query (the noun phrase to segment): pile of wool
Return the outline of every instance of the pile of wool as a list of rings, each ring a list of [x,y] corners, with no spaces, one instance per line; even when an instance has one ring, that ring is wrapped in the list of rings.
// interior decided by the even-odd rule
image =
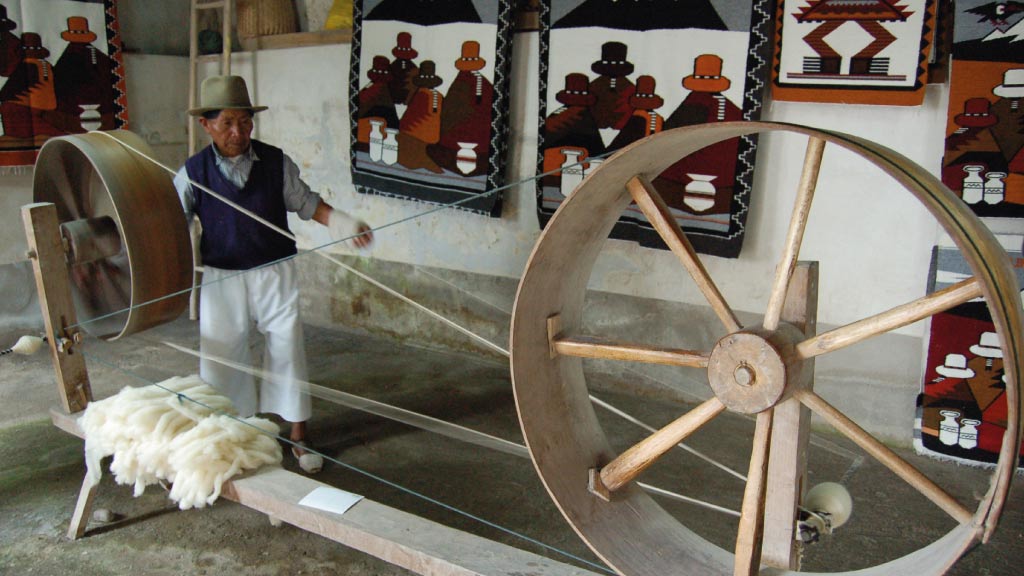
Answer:
[[[169,496],[182,509],[199,508],[212,503],[219,497],[223,482],[244,471],[281,462],[281,449],[275,438],[278,426],[266,419],[254,418],[238,419],[229,400],[195,376],[171,378],[157,385],[125,388],[112,397],[90,403],[79,423],[86,436],[85,451],[88,474],[93,484],[102,477],[101,459],[113,455],[110,469],[119,485],[133,484],[135,496],[142,495],[146,486],[165,480],[174,483]]]

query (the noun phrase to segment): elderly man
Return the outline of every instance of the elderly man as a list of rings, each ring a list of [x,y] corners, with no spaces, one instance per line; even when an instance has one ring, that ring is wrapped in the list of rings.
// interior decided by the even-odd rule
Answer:
[[[200,108],[190,109],[213,142],[188,160],[174,179],[188,220],[197,215],[203,230],[200,248],[204,269],[204,282],[200,302],[200,377],[229,397],[243,418],[258,413],[274,413],[291,423],[292,452],[305,472],[316,473],[322,466],[322,457],[308,451],[306,422],[312,414],[309,392],[300,386],[307,374],[302,326],[299,315],[297,277],[293,257],[297,252],[295,242],[190,183],[198,183],[287,231],[287,211],[296,212],[302,220],[314,220],[326,226],[334,239],[350,238],[358,248],[369,246],[373,237],[367,225],[328,205],[300,179],[298,166],[282,150],[251,138],[254,114],[267,108],[252,105],[244,79],[237,76],[219,76],[206,79],[200,87]],[[250,364],[249,330],[253,322],[265,338],[264,369],[274,376],[257,387],[253,376],[218,363],[206,356],[227,358],[245,364]]]

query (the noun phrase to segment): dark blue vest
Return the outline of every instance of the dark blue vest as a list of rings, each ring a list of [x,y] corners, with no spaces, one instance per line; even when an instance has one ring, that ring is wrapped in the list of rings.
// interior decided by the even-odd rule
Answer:
[[[247,270],[297,253],[295,242],[226,204],[214,196],[193,187],[194,211],[203,226],[200,247],[203,264],[222,269]],[[222,175],[216,164],[216,157],[212,144],[187,160],[185,166],[190,179],[203,185],[288,232],[287,213],[283,196],[283,152],[278,148],[253,140],[251,145],[258,158],[253,164],[252,170],[244,187],[239,189]]]

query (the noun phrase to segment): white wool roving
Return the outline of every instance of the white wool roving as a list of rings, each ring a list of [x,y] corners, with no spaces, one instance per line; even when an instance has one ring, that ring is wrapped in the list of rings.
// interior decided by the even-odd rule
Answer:
[[[114,455],[110,468],[118,484],[133,484],[135,497],[141,495],[146,486],[164,480],[174,483],[170,496],[183,509],[212,504],[220,494],[222,482],[243,471],[282,460],[281,450],[274,438],[263,433],[277,434],[277,425],[265,419],[251,418],[240,421],[224,414],[235,415],[231,401],[194,376],[169,378],[157,386],[127,387],[112,397],[90,403],[79,423],[86,436],[85,452],[88,475],[94,483],[102,477],[101,458]]]

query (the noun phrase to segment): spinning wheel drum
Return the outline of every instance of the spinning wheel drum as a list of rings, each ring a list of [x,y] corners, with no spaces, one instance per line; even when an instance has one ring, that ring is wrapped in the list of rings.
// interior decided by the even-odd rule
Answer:
[[[623,149],[590,175],[560,207],[535,246],[517,292],[511,332],[511,363],[517,409],[530,453],[544,484],[565,517],[595,553],[619,573],[630,576],[755,574],[773,561],[761,554],[764,534],[792,534],[795,515],[772,524],[765,513],[765,487],[779,483],[771,475],[776,437],[772,438],[784,403],[804,405],[947,512],[958,525],[938,540],[906,556],[855,572],[862,576],[902,574],[942,574],[975,542],[987,539],[998,520],[1014,471],[1020,441],[1018,376],[1021,368],[1021,303],[1014,273],[1006,254],[986,227],[935,177],[895,152],[853,136],[791,125],[767,123],[722,123],[665,131]],[[1007,382],[1008,426],[990,487],[974,512],[965,507],[813,391],[813,358],[934,315],[980,295],[985,298],[1001,341]],[[919,199],[959,247],[975,276],[949,288],[816,337],[781,320],[825,144],[847,149],[880,169]],[[808,136],[808,153],[790,225],[762,325],[742,327],[649,181],[681,157],[725,139],[769,131],[781,131]],[[579,336],[584,297],[592,269],[611,228],[633,199],[689,273],[728,333],[711,350],[687,351],[615,343]],[[666,512],[631,480],[663,453],[724,410],[757,415],[753,446],[735,549],[728,552],[708,542]],[[605,358],[707,368],[711,398],[619,456],[614,453],[589,400],[581,357]],[[771,573],[787,573],[796,566],[791,560]]]
[[[66,136],[48,140],[39,152],[33,186],[34,201],[55,203],[67,255],[73,296],[78,317],[84,328],[99,338],[114,339],[172,320],[187,307],[193,264],[190,238],[178,197],[170,177],[153,163],[130,152],[119,140],[138,150],[148,151],[148,145],[127,130]]]

